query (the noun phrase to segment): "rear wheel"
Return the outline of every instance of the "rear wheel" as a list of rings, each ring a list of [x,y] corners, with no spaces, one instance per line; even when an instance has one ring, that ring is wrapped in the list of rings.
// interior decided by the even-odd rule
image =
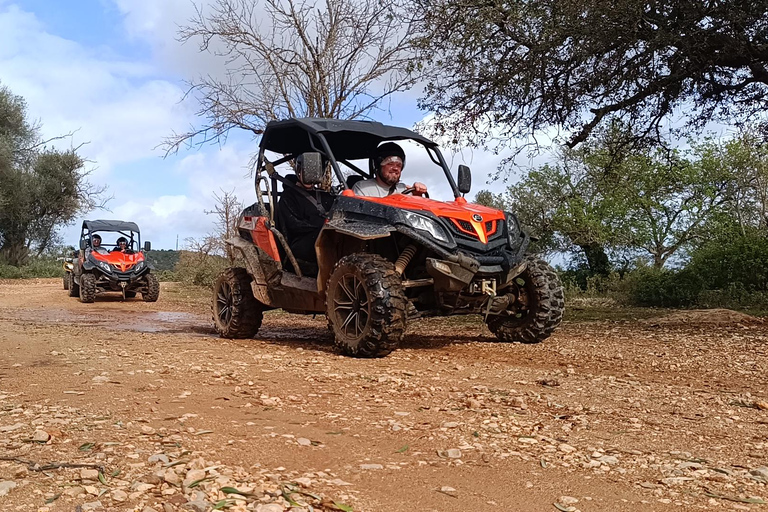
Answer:
[[[495,315],[488,318],[487,323],[488,327],[500,340],[508,342],[538,343],[549,337],[561,322],[565,308],[563,287],[559,278],[551,266],[539,258],[533,257],[528,257],[526,270],[516,280],[523,280],[518,285],[518,294],[520,298],[514,306],[515,310],[505,315]]]
[[[68,285],[69,297],[79,297],[79,291],[80,287],[75,281],[74,274],[68,272]]]
[[[326,289],[326,313],[333,331],[336,345],[344,354],[359,357],[384,357],[396,349],[404,334],[406,326],[406,299],[400,276],[396,273],[394,264],[378,255],[360,253],[344,257],[337,264],[328,282]]]
[[[153,274],[146,274],[146,291],[142,292],[142,300],[146,302],[154,302],[158,300],[160,292],[160,286],[158,278]],[[129,297],[128,293],[133,293],[133,296],[135,296],[135,292],[126,292],[126,297]]]
[[[261,325],[263,317],[263,305],[254,297],[251,287],[251,278],[245,268],[231,267],[221,272],[214,284],[212,310],[215,328],[221,337],[228,338],[244,339],[253,337],[258,331]]]
[[[80,301],[84,303],[92,303],[95,301],[96,293],[96,276],[90,273],[85,273],[81,275],[80,280],[79,293]]]
[[[70,274],[66,272],[62,279],[63,281],[63,288],[64,290],[68,290],[69,288],[69,284]]]

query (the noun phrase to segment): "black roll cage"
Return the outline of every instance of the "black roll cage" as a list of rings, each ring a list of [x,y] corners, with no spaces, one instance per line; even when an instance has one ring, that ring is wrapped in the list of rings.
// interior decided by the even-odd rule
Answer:
[[[432,162],[441,167],[450,185],[455,198],[462,197],[455,180],[441,152],[435,143],[405,129],[385,126],[378,123],[369,123],[371,130],[367,132],[365,122],[354,121],[321,120],[308,118],[285,121],[270,122],[266,127],[260,143],[255,172],[255,186],[257,195],[260,194],[259,187],[259,181],[263,178],[261,172],[266,170],[272,182],[272,195],[271,200],[276,204],[278,196],[276,182],[280,181],[284,186],[295,186],[284,177],[275,171],[275,167],[294,159],[301,153],[289,153],[273,162],[267,161],[265,151],[281,152],[269,148],[269,138],[271,126],[289,123],[294,127],[302,130],[308,137],[305,147],[321,154],[330,162],[342,190],[349,189],[344,176],[339,165],[339,160],[353,171],[366,178],[373,178],[371,174],[360,169],[346,159],[337,160],[322,130],[317,128],[318,122],[328,123],[332,122],[341,127],[348,127],[351,134],[360,133],[369,135],[379,143],[387,141],[412,140],[425,148]],[[387,136],[378,135],[377,131],[384,133],[390,129],[394,135]],[[326,133],[339,133],[329,129]],[[321,146],[315,143],[315,137]],[[297,146],[305,144],[296,142]]]

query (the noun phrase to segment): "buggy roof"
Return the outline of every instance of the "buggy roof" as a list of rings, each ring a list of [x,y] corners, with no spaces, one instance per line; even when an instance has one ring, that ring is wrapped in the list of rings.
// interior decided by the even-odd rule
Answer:
[[[310,134],[322,134],[327,141],[336,160],[351,160],[369,158],[381,142],[412,139],[428,147],[436,147],[436,143],[406,128],[389,126],[378,122],[316,118],[293,118],[288,120],[270,121],[266,126],[261,142],[261,147],[270,151],[283,154],[297,154],[323,149],[315,137],[313,148]]]
[[[85,220],[82,227],[84,231],[86,229],[91,233],[98,231],[116,232],[121,231],[127,231],[140,232],[138,225],[136,223],[117,220]]]

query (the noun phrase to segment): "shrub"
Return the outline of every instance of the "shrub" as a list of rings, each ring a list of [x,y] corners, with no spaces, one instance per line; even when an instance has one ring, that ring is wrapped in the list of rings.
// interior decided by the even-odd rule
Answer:
[[[627,276],[628,284],[628,293],[630,301],[636,305],[656,307],[686,307],[696,304],[700,294],[704,289],[704,283],[700,276],[685,269],[681,270],[676,270],[649,268],[641,268]]]
[[[211,286],[220,272],[229,265],[228,260],[220,256],[188,251],[182,251],[174,272],[177,280],[181,281],[187,284],[202,286]]]

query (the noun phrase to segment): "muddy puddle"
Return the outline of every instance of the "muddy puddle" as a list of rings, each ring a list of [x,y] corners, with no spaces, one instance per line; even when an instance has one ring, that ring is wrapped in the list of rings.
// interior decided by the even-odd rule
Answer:
[[[41,308],[21,309],[1,308],[0,313],[0,319],[21,323],[44,324],[77,324],[83,326],[106,326],[123,330],[152,333],[180,333],[203,336],[216,335],[209,319],[205,316],[184,312],[139,312],[132,310],[120,310],[114,309],[89,312],[79,312],[58,308]]]

